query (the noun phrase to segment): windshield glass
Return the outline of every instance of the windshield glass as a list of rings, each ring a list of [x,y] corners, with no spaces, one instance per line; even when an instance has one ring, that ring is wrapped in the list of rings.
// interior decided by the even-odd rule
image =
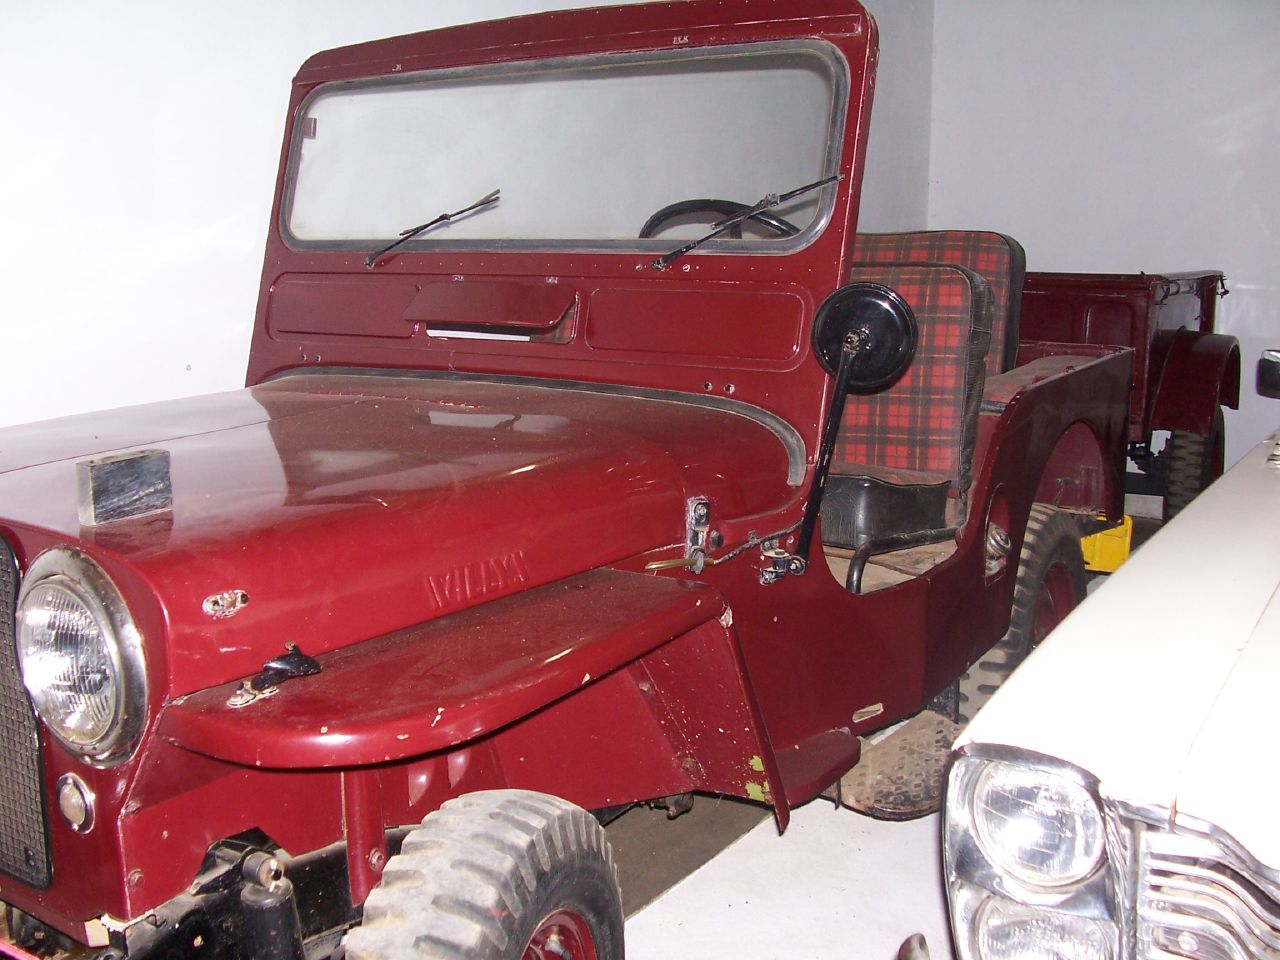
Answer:
[[[406,242],[405,248],[511,246],[598,248],[659,248],[706,233],[706,224],[725,218],[723,209],[676,209],[653,225],[653,215],[683,201],[709,199],[748,205],[835,172],[845,80],[834,53],[817,43],[692,50],[683,55],[663,53],[438,72],[382,81],[326,85],[308,101],[296,130],[285,225],[293,243],[350,248],[381,244],[436,215],[501,189],[501,200]],[[830,208],[832,189],[805,195],[769,211],[799,232],[796,237],[774,224],[748,223],[739,239],[718,239],[707,246],[795,248],[817,232]],[[651,241],[636,240],[648,222]]]

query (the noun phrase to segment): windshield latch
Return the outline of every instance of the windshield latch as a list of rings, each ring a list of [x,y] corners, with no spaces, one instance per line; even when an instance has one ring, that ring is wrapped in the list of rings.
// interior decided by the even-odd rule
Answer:
[[[696,575],[702,573],[707,566],[713,565],[718,561],[708,557],[708,551],[724,545],[722,533],[711,529],[711,503],[706,497],[692,497],[686,503],[686,519],[685,556],[677,558],[652,562],[645,565],[647,571],[681,568],[686,568]]]

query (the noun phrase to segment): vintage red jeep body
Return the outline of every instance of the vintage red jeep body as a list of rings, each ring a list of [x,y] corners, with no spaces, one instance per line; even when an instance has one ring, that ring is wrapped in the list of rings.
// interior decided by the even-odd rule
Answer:
[[[1064,273],[1029,273],[1024,286],[1020,330],[1027,339],[1126,346],[1134,350],[1129,426],[1130,456],[1143,472],[1126,476],[1128,491],[1164,496],[1164,518],[1173,516],[1225,469],[1225,437],[1222,406],[1238,409],[1241,361],[1237,338],[1214,331],[1218,297],[1227,293],[1225,277],[1217,271],[1204,273],[1123,275]],[[1152,438],[1155,431],[1171,431],[1162,453],[1153,453]]]
[[[594,811],[699,791],[751,798],[774,807],[780,824],[859,760],[859,736],[913,714],[966,670],[1009,626],[1017,562],[1033,502],[1119,517],[1130,370],[1128,350],[1022,342],[971,399],[965,485],[948,488],[942,539],[891,533],[893,544],[945,547],[920,569],[856,594],[832,571],[867,561],[862,540],[824,550],[822,527],[798,555],[835,391],[811,339],[819,305],[849,280],[877,44],[874,24],[853,0],[698,0],[525,17],[364,44],[314,56],[295,78],[245,390],[11,429],[0,438],[0,534],[14,557],[8,603],[20,592],[18,643],[33,715],[15,662],[6,663],[0,898],[15,909],[12,933],[55,930],[118,956],[239,956],[255,927],[243,890],[281,890],[255,850],[284,860],[312,955],[326,955],[379,881],[404,832],[449,799],[495,788],[538,791]],[[756,236],[725,236],[662,264],[659,258],[702,230],[635,239],[649,213],[694,197],[702,208],[820,182]],[[576,911],[533,918],[535,948],[575,938],[613,956]],[[402,229],[497,189],[502,196],[375,257]],[[68,629],[94,649],[72,655],[56,644]],[[845,409],[861,417],[878,395],[852,394]],[[79,604],[75,624],[49,611]]]

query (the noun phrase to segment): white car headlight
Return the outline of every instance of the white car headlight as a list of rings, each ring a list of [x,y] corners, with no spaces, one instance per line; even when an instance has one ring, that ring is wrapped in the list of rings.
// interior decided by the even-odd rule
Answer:
[[[977,777],[973,787],[972,814],[976,842],[995,868],[1021,885],[1033,888],[1060,888],[1078,883],[1090,876],[1101,862],[1104,850],[1104,825],[1098,804],[1081,784],[1070,778],[1041,769],[995,762],[987,764]]]
[[[1006,747],[968,744],[953,763],[948,782],[944,829],[947,884],[957,956],[962,960],[1022,960],[1033,957],[1049,960],[1113,960],[1118,954],[1118,929],[1113,879],[1108,865],[1106,824],[1095,781],[1084,772],[1059,761]]]
[[[58,740],[71,751],[89,762],[107,763],[125,756],[132,748],[141,729],[146,700],[146,678],[140,636],[118,590],[98,566],[78,551],[57,547],[38,555],[25,574],[16,609],[15,628],[19,661],[25,685],[39,716]]]
[[[984,902],[976,917],[975,953],[986,960],[1113,960],[1114,931],[1105,922],[1089,918],[1051,912],[998,898],[991,898]]]

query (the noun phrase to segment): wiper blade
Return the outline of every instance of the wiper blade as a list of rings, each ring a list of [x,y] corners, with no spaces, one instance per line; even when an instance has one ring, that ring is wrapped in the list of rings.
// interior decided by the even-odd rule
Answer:
[[[843,174],[836,174],[781,194],[767,194],[755,204],[727,218],[714,223],[711,232],[678,248],[652,261],[650,265],[654,270],[664,270],[677,260],[694,249],[762,211],[778,206],[796,197],[843,179]]]
[[[443,213],[429,221],[401,232],[398,239],[368,255],[365,261],[366,268],[371,270],[380,257],[436,225],[449,222],[471,212],[489,205],[500,199],[500,189],[496,189],[477,201],[459,210],[449,213]]]

